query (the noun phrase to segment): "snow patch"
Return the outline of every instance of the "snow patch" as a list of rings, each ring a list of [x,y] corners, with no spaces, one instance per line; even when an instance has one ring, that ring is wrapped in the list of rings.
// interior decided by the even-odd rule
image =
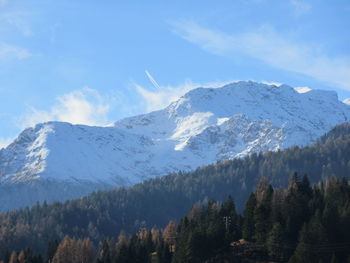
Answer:
[[[306,93],[312,90],[312,89],[306,86],[302,87],[295,87],[294,90],[296,90],[298,93],[303,94],[301,93]]]
[[[343,102],[345,104],[350,105],[350,98],[346,98],[348,99],[344,99]]]
[[[217,121],[217,125],[219,126],[223,124],[225,122],[229,120],[229,118],[218,118]]]

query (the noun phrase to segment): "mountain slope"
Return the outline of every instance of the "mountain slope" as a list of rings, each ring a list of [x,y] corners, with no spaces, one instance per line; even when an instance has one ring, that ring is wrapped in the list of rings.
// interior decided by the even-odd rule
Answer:
[[[343,124],[330,132],[325,136],[333,140],[322,139],[315,144],[305,147],[292,147],[285,150],[252,155],[243,158],[226,161],[212,165],[199,168],[192,172],[168,175],[161,178],[151,179],[127,189],[122,188],[95,193],[83,198],[50,205],[35,206],[30,209],[24,209],[0,215],[0,257],[8,250],[20,250],[31,244],[33,249],[43,252],[49,240],[61,239],[66,235],[79,238],[89,237],[95,240],[100,240],[107,236],[117,236],[121,229],[131,233],[137,232],[142,227],[164,226],[169,220],[178,219],[186,214],[192,205],[197,201],[214,199],[220,201],[225,200],[230,193],[233,197],[240,212],[250,192],[254,191],[261,177],[267,177],[275,188],[283,188],[287,187],[290,174],[296,170],[301,174],[307,173],[311,182],[315,183],[332,175],[343,176],[350,180],[350,139],[349,124]]]
[[[63,200],[84,195],[94,190],[135,184],[145,179],[180,171],[188,171],[200,166],[231,158],[240,157],[256,152],[282,149],[295,145],[307,145],[336,125],[350,120],[350,107],[338,100],[336,93],[328,91],[314,90],[297,90],[285,85],[277,86],[248,81],[233,83],[217,89],[200,88],[190,91],[178,100],[162,110],[117,121],[110,127],[93,127],[55,122],[44,123],[26,130],[7,148],[0,151],[0,202],[5,195],[7,202],[1,202],[0,211],[32,204],[35,201],[47,201]],[[27,190],[21,201],[11,194],[16,192],[16,188]],[[10,195],[7,189],[11,189]]]

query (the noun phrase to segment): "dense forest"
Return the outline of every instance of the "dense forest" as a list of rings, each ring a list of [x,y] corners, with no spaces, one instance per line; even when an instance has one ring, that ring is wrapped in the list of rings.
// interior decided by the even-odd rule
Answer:
[[[153,229],[141,228],[133,236],[121,231],[117,240],[113,238],[106,238],[96,246],[89,238],[77,239],[66,236],[59,242],[55,241],[47,243],[47,252],[43,255],[35,254],[31,248],[19,251],[7,252],[3,260],[4,263],[41,263],[45,262],[62,263],[148,263],[163,263],[238,262],[286,262],[291,263],[350,262],[350,186],[349,181],[345,179],[331,178],[316,185],[312,188],[306,175],[300,180],[297,175],[293,174],[287,189],[275,189],[271,186],[266,178],[262,178],[256,191],[251,193],[244,209],[243,215],[237,213],[234,202],[231,196],[224,202],[207,201],[199,202],[193,205],[187,216],[183,217],[178,224],[171,220],[164,229],[152,228]]]
[[[325,179],[334,174],[340,177],[350,178],[350,124],[344,124],[335,128],[314,144],[306,147],[293,147],[282,151],[254,154],[245,158],[226,161],[205,167],[201,167],[192,172],[173,174],[160,178],[150,180],[127,189],[123,188],[109,191],[95,193],[87,197],[62,203],[48,204],[39,204],[33,207],[10,212],[0,215],[0,257],[4,257],[10,251],[24,252],[30,243],[30,248],[26,253],[36,258],[38,254],[45,255],[49,243],[54,245],[69,236],[70,243],[83,243],[96,244],[107,238],[117,238],[120,232],[133,233],[146,228],[162,228],[171,220],[178,220],[185,215],[194,203],[199,202],[205,203],[214,199],[220,202],[226,199],[228,195],[232,195],[236,203],[238,212],[242,212],[245,202],[248,198],[250,193],[255,190],[261,178],[267,178],[272,186],[277,189],[287,187],[289,175],[296,171],[302,174],[307,173],[312,183]]]

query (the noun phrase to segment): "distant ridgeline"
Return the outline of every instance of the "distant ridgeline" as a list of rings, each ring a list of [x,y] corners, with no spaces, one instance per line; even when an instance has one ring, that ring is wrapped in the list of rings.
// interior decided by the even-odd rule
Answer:
[[[312,184],[333,175],[350,179],[350,124],[341,124],[321,138],[313,145],[301,148],[293,147],[282,151],[254,154],[246,158],[231,160],[200,168],[193,172],[169,175],[161,178],[149,180],[130,188],[95,193],[85,198],[49,205],[45,204],[0,215],[0,259],[10,252],[23,250],[29,246],[36,253],[45,254],[50,242],[51,253],[56,240],[60,242],[67,234],[70,238],[83,239],[89,237],[91,241],[85,240],[85,246],[90,247],[92,242],[96,244],[106,237],[117,237],[122,229],[131,234],[145,228],[149,229],[155,226],[162,229],[170,220],[177,220],[184,216],[195,202],[202,201],[200,211],[222,214],[219,204],[215,205],[210,200],[225,201],[230,193],[233,197],[238,211],[242,211],[250,193],[255,191],[261,178],[266,178],[257,190],[255,208],[248,213],[246,207],[243,218],[234,212],[237,225],[234,236],[232,232],[223,243],[218,243],[219,248],[228,253],[233,252],[225,250],[228,243],[243,237],[249,240],[267,245],[267,240],[278,240],[270,242],[270,249],[261,251],[262,257],[278,247],[280,237],[285,246],[277,257],[290,257],[294,252],[295,247],[301,253],[311,246],[310,253],[322,248],[311,245],[322,239],[325,247],[334,246],[338,243],[343,245],[350,236],[349,216],[350,193],[347,181],[334,179],[313,189],[304,190],[305,180],[298,181],[295,176],[287,191],[273,190],[269,184],[275,189],[286,188],[291,174],[296,171],[300,174],[307,173]],[[189,227],[186,233],[202,221],[187,226],[183,218],[177,231],[179,236],[176,242],[180,242],[183,228]],[[182,258],[180,251],[187,243],[176,244],[174,263],[187,261],[175,261],[176,257]],[[165,244],[153,239],[147,253]],[[132,241],[125,239],[127,249],[132,242],[140,242],[136,247],[141,245],[143,239],[136,238]],[[73,243],[83,248],[83,241],[69,241],[66,237],[66,244]],[[218,250],[208,250],[204,257],[211,258]],[[334,256],[340,259],[346,258],[341,248],[340,252]],[[248,223],[252,229],[249,235],[243,234]],[[298,231],[305,241],[297,243]],[[219,224],[221,228],[224,220],[220,219],[221,223],[212,223],[214,228]],[[212,234],[206,233],[203,240],[210,239]],[[341,226],[345,226],[339,233],[346,235],[338,235],[336,231]],[[261,185],[267,189],[261,195]],[[258,253],[253,245],[253,256]],[[299,196],[299,190],[308,192]],[[302,262],[295,256],[295,262]],[[104,242],[101,249],[109,244]],[[139,262],[137,261],[116,261],[120,262]],[[207,228],[205,224],[198,229]],[[150,241],[148,231],[145,235]],[[321,232],[314,230],[315,225]],[[249,223],[252,218],[256,221]],[[194,258],[199,258],[195,253]]]

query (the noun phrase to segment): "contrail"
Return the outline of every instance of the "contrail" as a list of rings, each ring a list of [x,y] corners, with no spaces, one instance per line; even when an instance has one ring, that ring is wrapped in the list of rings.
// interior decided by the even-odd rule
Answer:
[[[161,90],[160,86],[158,84],[152,76],[146,69],[145,72],[150,81],[157,90]]]

